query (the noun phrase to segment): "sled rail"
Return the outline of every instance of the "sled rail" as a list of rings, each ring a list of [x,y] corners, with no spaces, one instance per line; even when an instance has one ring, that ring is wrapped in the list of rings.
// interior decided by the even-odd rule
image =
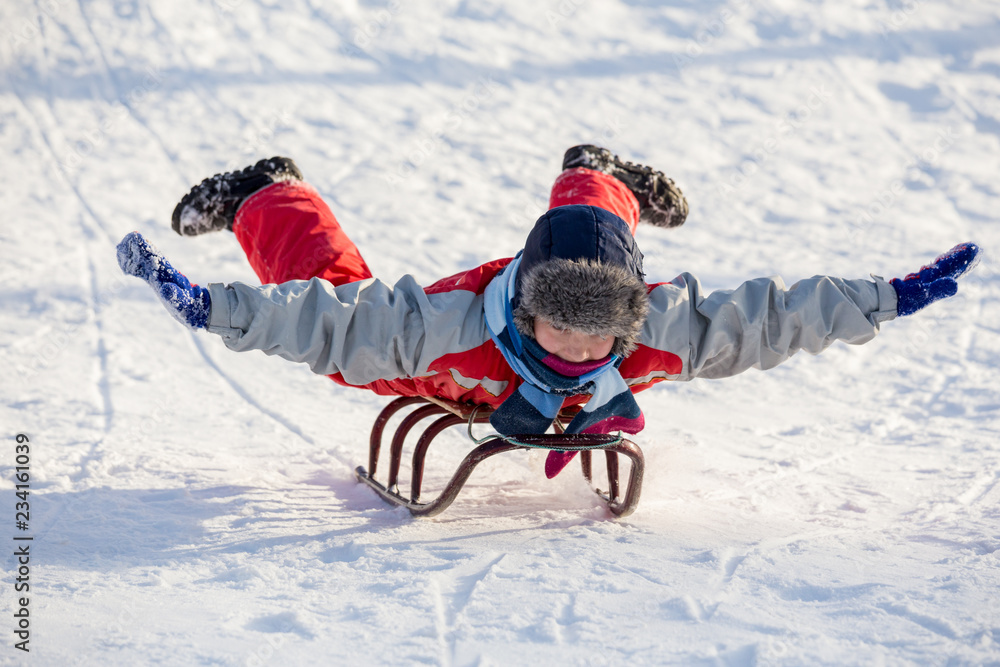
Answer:
[[[619,435],[565,434],[563,430],[579,410],[577,406],[563,410],[553,423],[556,433],[517,435],[507,437],[496,434],[477,440],[472,436],[472,424],[488,423],[491,411],[488,407],[463,404],[436,398],[402,397],[394,400],[383,409],[376,419],[370,435],[368,469],[360,465],[356,470],[357,478],[390,504],[406,507],[414,516],[435,516],[451,505],[476,467],[491,456],[511,451],[535,448],[580,452],[582,472],[587,482],[592,483],[592,452],[599,449],[605,452],[608,477],[608,492],[594,489],[605,501],[610,511],[617,517],[626,517],[634,511],[639,501],[644,471],[644,457],[638,446]],[[433,500],[425,502],[420,501],[426,455],[432,441],[447,428],[467,423],[470,437],[477,444],[462,461],[442,492]],[[405,440],[418,423],[430,417],[437,417],[419,435],[412,454],[409,497],[402,494],[399,488],[399,477]],[[405,416],[393,432],[389,448],[388,472],[384,484],[376,480],[384,433],[391,418],[405,408],[418,406]],[[629,459],[631,466],[627,485],[623,495],[620,488],[618,458],[619,453]]]

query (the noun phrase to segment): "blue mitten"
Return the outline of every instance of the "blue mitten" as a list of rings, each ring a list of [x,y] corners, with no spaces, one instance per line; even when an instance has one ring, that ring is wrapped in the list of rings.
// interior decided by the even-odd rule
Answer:
[[[955,295],[958,288],[956,280],[974,268],[979,261],[980,249],[975,243],[968,242],[956,246],[916,272],[909,274],[902,279],[895,278],[889,282],[896,290],[898,301],[897,312],[899,316],[910,315],[938,300]]]
[[[141,278],[149,284],[160,298],[169,312],[179,321],[194,329],[206,329],[211,309],[211,302],[208,290],[191,283],[184,275],[180,273],[137,232],[131,232],[117,245],[117,256],[119,265],[124,273]]]

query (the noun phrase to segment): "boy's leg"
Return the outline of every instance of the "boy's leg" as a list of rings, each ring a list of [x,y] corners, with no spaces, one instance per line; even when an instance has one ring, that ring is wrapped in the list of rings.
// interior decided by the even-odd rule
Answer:
[[[624,183],[612,176],[595,170],[580,167],[564,170],[557,178],[552,188],[549,205],[551,209],[559,206],[575,204],[596,206],[607,210],[623,219],[634,235],[640,216],[640,208],[637,199]]]
[[[237,211],[232,228],[250,263],[262,283],[275,283],[319,277],[338,285],[371,278],[372,274],[354,244],[342,229],[332,212],[313,187],[300,180],[289,180],[271,185],[250,196]]]
[[[623,160],[607,149],[592,145],[579,145],[569,148],[565,153],[562,166],[564,171],[580,168],[590,169],[612,176],[624,184],[635,198],[639,208],[639,221],[666,228],[675,227],[684,223],[689,211],[688,204],[682,192],[675,182],[663,173],[648,166]]]

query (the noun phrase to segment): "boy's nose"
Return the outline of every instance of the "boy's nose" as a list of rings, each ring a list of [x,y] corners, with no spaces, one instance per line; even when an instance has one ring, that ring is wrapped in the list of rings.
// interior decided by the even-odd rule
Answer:
[[[588,346],[580,344],[569,344],[561,352],[560,356],[566,360],[575,363],[580,363],[594,359]]]

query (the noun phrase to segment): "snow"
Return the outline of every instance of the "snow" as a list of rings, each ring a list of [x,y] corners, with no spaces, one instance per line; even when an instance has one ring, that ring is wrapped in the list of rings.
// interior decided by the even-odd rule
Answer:
[[[1000,285],[997,262],[1000,155],[1000,11],[993,2],[757,1],[454,0],[441,2],[271,0],[49,2],[0,4],[0,201],[3,207],[0,326],[3,505],[8,508],[0,663],[18,665],[634,664],[638,665],[993,664],[1000,662],[1000,466]],[[387,507],[352,476],[383,398],[345,389],[279,359],[229,353],[218,339],[174,323],[143,281],[120,274],[113,249],[126,232],[139,230],[196,283],[256,279],[228,232],[183,239],[169,229],[177,200],[203,177],[275,154],[291,155],[331,205],[377,275],[390,282],[408,272],[424,283],[515,251],[544,204],[566,147],[595,142],[667,171],[689,196],[692,215],[679,230],[639,229],[648,275],[664,280],[689,270],[714,290],[766,275],[900,276],[963,240],[979,241],[987,256],[954,297],[910,318],[887,323],[877,340],[730,379],[659,386],[638,396],[649,426],[636,440],[648,457],[644,494],[635,515],[614,521],[572,467],[551,482],[543,479],[544,452],[512,453],[485,463],[447,513],[425,521]],[[18,432],[31,437],[30,655],[15,649],[14,439]],[[439,489],[469,445],[456,428],[432,449],[426,486]]]

